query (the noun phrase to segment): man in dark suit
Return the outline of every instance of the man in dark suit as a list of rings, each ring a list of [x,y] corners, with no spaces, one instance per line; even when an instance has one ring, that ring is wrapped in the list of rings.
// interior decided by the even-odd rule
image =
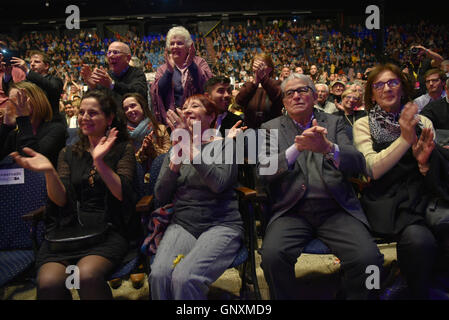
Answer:
[[[240,120],[242,120],[242,118],[228,111],[228,108],[231,102],[232,93],[232,89],[230,85],[230,79],[226,77],[222,76],[214,76],[207,81],[205,85],[205,95],[215,102],[218,110],[217,118],[216,123],[216,129],[218,129],[222,137],[225,137],[225,130],[230,129]]]
[[[43,52],[37,51],[32,51],[30,58],[30,66],[28,67],[25,61],[17,57],[13,57],[11,60],[11,65],[21,69],[26,73],[26,80],[34,83],[44,91],[51,105],[53,113],[53,121],[60,121],[65,124],[67,123],[60,114],[59,103],[63,89],[63,83],[61,79],[48,73],[51,63],[49,56]],[[4,79],[5,92],[7,92],[10,84],[10,79]]]
[[[446,79],[445,85],[446,97],[433,101],[432,101],[425,106],[421,112],[421,115],[425,116],[431,120],[433,124],[434,129],[440,129],[449,130],[449,79]]]
[[[258,162],[259,178],[266,187],[270,200],[271,206],[262,249],[262,267],[269,286],[272,299],[296,299],[294,265],[307,243],[314,238],[322,240],[341,261],[341,265],[343,272],[347,299],[366,299],[375,297],[376,290],[370,291],[365,284],[368,275],[366,271],[368,266],[373,265],[382,270],[383,257],[369,231],[369,225],[353,189],[345,177],[364,172],[365,168],[364,158],[353,146],[348,136],[342,118],[322,112],[314,112],[314,102],[316,98],[316,89],[310,78],[300,74],[292,74],[281,85],[284,105],[288,113],[263,124],[261,128],[267,130],[266,144],[262,144]],[[262,173],[269,163],[271,167],[277,160],[277,170],[271,174]]]

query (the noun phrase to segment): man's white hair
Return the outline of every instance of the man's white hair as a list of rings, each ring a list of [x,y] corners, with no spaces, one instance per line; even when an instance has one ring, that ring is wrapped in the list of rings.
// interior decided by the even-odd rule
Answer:
[[[323,89],[328,93],[330,92],[329,87],[328,88],[327,84],[322,83],[319,83],[315,84],[316,89],[318,90],[319,87],[325,88]]]
[[[281,89],[284,94],[285,92],[285,88],[287,84],[290,80],[297,79],[301,80],[301,81],[306,83],[307,86],[311,88],[314,94],[316,93],[316,90],[315,85],[311,78],[308,76],[303,74],[293,73],[291,75],[284,80],[283,81],[281,84]]]

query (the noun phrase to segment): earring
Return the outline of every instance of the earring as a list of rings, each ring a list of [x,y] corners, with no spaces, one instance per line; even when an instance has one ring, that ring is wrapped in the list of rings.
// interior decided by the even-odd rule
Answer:
[[[108,137],[111,129],[111,126],[109,125],[107,130],[105,134],[106,137]]]

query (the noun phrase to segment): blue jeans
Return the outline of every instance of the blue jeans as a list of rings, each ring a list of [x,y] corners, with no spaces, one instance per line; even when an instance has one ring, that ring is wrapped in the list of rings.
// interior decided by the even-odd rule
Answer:
[[[241,232],[228,227],[220,226],[213,227],[200,235],[197,239],[178,224],[171,224],[166,230],[158,248],[154,261],[151,266],[150,281],[150,292],[153,300],[165,300],[169,299],[182,300],[207,300],[207,295],[210,285],[220,277],[231,264],[235,258],[241,245]],[[173,261],[181,254],[185,256],[173,267]]]

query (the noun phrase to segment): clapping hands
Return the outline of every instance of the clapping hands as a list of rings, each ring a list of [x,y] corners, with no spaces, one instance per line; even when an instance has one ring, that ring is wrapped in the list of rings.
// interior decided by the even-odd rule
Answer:
[[[102,137],[98,144],[91,151],[91,155],[93,159],[94,163],[103,159],[105,155],[109,152],[113,145],[117,137],[118,131],[116,128],[112,128],[107,136]]]
[[[242,123],[244,121],[240,120],[239,121],[238,120],[230,130],[229,128],[228,136],[227,134],[226,138],[230,138],[232,139],[236,137],[240,134],[244,132],[247,128],[247,126],[239,127]]]
[[[15,107],[16,111],[16,115],[20,117],[21,116],[30,116],[31,114],[30,98],[27,95],[25,89],[18,89],[20,90],[15,90],[13,94],[12,99],[10,97],[9,102]]]
[[[272,68],[268,67],[264,61],[260,60],[255,60],[253,64],[253,71],[255,76],[254,77],[254,82],[257,84],[261,83],[271,72],[272,70]]]
[[[311,128],[307,129],[300,135],[295,137],[295,145],[298,150],[301,151],[307,150],[318,153],[327,153],[332,148],[333,144],[328,140],[326,136],[328,132],[326,128],[318,126],[318,123],[316,119],[313,119]]]
[[[112,84],[112,79],[107,71],[103,67],[97,68],[94,69],[94,71],[87,65],[83,65],[82,69],[81,70],[81,75],[85,83],[92,89],[94,88],[98,85],[100,85],[106,88],[110,88]]]

